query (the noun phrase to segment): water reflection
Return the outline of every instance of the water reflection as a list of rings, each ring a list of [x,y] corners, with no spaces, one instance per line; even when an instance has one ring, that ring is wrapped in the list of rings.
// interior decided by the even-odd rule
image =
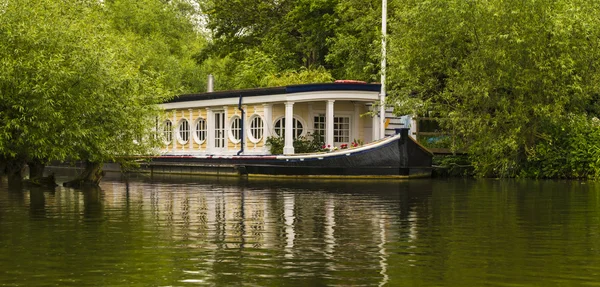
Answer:
[[[103,214],[103,206],[102,193],[100,187],[86,187],[81,190],[76,192],[81,192],[83,195],[83,199],[84,209],[83,216],[87,221],[96,220],[102,220]]]
[[[294,245],[295,236],[294,225],[294,211],[295,203],[293,194],[288,193],[283,196],[284,211],[283,209],[284,219],[286,244],[285,248],[286,252],[286,257],[289,258],[294,257],[292,252]]]
[[[30,199],[30,213],[33,218],[45,218],[46,213],[46,209],[45,208],[46,202],[44,192],[44,190],[39,188],[35,188],[30,191],[29,195]]]
[[[156,286],[179,285],[342,285],[383,286],[517,284],[541,283],[555,285],[561,282],[594,282],[600,275],[600,198],[597,185],[571,182],[493,181],[403,181],[381,182],[339,181],[261,181],[219,178],[179,177],[141,178],[108,178],[99,189],[74,190],[59,187],[52,191],[27,189],[16,192],[0,185],[0,248],[0,262],[13,258],[45,276],[46,282],[59,282],[67,276],[77,286],[142,284]],[[0,285],[10,285],[6,279],[32,274],[28,271],[16,271],[7,264],[0,264]],[[35,276],[29,276],[19,285],[36,285]]]

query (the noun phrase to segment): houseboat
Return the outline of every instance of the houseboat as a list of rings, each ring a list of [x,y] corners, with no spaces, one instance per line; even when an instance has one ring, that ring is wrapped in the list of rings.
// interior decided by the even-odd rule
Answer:
[[[432,154],[410,137],[407,129],[400,127],[393,135],[385,136],[381,128],[382,122],[375,110],[382,85],[348,81],[331,83],[294,85],[281,87],[211,92],[181,95],[161,105],[166,115],[159,128],[163,132],[164,144],[160,154],[146,165],[152,172],[236,174],[254,176],[380,177],[417,177],[430,176]],[[294,145],[295,139],[317,135],[323,139],[323,151],[299,154]],[[283,150],[278,154],[272,154],[268,140],[273,136],[283,141]]]

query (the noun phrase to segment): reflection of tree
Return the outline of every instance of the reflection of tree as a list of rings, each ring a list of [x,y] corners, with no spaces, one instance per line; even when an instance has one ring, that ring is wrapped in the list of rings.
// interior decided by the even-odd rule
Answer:
[[[102,219],[103,213],[103,203],[101,195],[102,195],[102,190],[98,187],[82,187],[81,191],[83,195],[84,209],[84,217],[88,220],[98,220]]]
[[[46,202],[44,194],[44,190],[43,190],[39,188],[32,188],[29,194],[30,204],[30,213],[33,218],[44,218],[46,215],[46,210],[45,206]]]

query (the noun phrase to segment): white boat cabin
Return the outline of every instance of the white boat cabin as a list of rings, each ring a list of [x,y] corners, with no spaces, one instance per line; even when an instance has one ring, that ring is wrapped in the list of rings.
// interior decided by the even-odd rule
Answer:
[[[182,95],[162,104],[165,114],[161,128],[164,133],[164,146],[161,153],[168,155],[265,155],[270,153],[266,141],[271,136],[284,137],[284,154],[294,154],[293,142],[295,138],[319,133],[323,138],[326,146],[339,147],[345,144],[349,146],[355,140],[367,143],[380,138],[377,133],[379,118],[366,115],[379,99],[380,84],[352,83],[326,83],[231,91],[224,91]]]

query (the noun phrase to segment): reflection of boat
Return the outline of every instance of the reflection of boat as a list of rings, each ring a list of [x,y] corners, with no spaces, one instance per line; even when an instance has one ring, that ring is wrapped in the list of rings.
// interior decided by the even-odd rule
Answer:
[[[211,169],[216,170],[220,168],[222,172],[233,172],[244,175],[261,175],[308,176],[330,176],[371,177],[375,176],[396,177],[422,177],[431,175],[431,153],[415,142],[408,135],[408,129],[402,129],[399,134],[357,148],[340,150],[323,153],[288,155],[185,155],[164,155],[153,159],[147,166],[156,172],[205,173]]]
[[[178,173],[230,173],[256,175],[365,176],[429,176],[431,166],[431,153],[410,138],[407,129],[400,129],[396,135],[385,137],[380,126],[380,117],[360,116],[373,111],[378,98],[379,84],[351,83],[310,84],[271,88],[213,92],[180,96],[162,105],[165,110],[166,117],[159,128],[163,133],[165,142],[160,156],[154,158],[146,165],[153,172]],[[317,134],[325,140],[321,143],[330,151],[297,155],[296,141]],[[269,138],[277,138],[284,147],[276,154],[272,154],[269,144]]]

